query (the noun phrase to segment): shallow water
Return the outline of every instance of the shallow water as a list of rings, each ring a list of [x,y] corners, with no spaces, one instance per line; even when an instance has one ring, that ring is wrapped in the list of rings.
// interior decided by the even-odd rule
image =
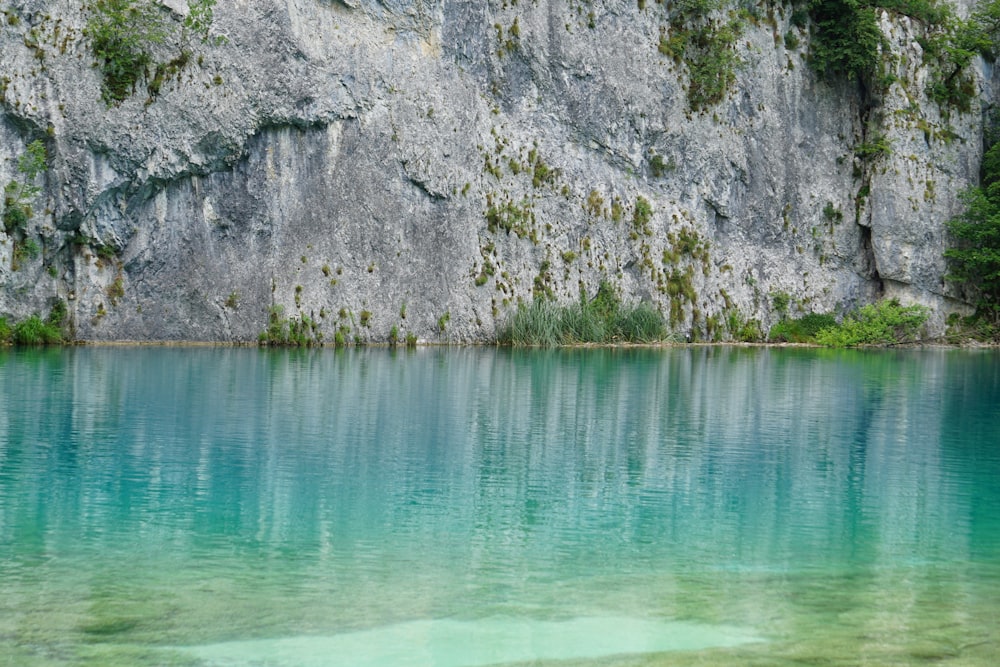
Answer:
[[[0,352],[0,665],[199,665],[476,667],[481,665],[908,664],[995,665],[1000,658],[1000,354],[963,351],[840,352],[774,349],[587,350],[522,352],[496,349],[300,351],[85,348]]]

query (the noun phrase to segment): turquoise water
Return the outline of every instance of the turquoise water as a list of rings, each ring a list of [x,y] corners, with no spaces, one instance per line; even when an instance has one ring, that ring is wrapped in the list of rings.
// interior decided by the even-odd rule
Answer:
[[[396,667],[722,665],[996,665],[1000,651],[1000,353],[947,350],[880,352],[719,348],[523,352],[489,349],[266,351],[243,349],[82,349],[0,352],[0,665],[203,665]]]

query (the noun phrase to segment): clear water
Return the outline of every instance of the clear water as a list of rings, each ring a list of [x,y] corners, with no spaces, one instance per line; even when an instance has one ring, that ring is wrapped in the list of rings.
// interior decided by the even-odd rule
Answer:
[[[839,352],[775,349],[590,350],[534,352],[484,349],[276,352],[236,349],[84,349],[0,352],[0,665],[231,665],[391,667],[731,665],[996,665],[1000,657],[1000,353],[960,351]]]

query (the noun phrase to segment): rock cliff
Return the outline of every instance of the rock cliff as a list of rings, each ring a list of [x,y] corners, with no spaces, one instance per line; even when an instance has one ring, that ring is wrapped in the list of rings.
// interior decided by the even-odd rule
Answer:
[[[78,339],[255,341],[275,306],[325,338],[373,342],[410,336],[426,341],[488,341],[515,303],[541,293],[568,302],[610,280],[626,298],[654,301],[681,336],[726,339],[734,323],[757,320],[766,332],[787,300],[791,313],[842,311],[885,295],[932,306],[937,330],[948,312],[969,312],[943,278],[944,222],[959,209],[958,193],[977,178],[993,70],[980,59],[972,67],[977,93],[968,112],[943,110],[926,96],[928,66],[921,61],[921,23],[883,10],[879,17],[892,77],[878,100],[847,77],[838,83],[817,76],[808,65],[809,29],[793,24],[791,4],[747,4],[735,42],[733,79],[718,102],[692,106],[690,68],[663,48],[672,9],[667,3],[628,0],[237,0],[217,4],[210,33],[224,41],[169,38],[153,48],[156,62],[172,64],[140,78],[134,92],[110,107],[102,99],[102,78],[85,31],[88,9],[69,1],[7,0],[0,29],[0,183],[17,178],[17,157],[39,138],[47,147],[47,167],[23,235],[0,233],[0,313],[22,318],[65,298]],[[180,24],[189,7],[173,0],[160,7],[165,21]]]

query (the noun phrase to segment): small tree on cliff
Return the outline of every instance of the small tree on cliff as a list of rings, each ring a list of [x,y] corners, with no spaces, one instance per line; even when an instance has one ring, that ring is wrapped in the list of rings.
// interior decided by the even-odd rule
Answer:
[[[981,186],[969,188],[962,196],[966,204],[966,211],[947,222],[947,228],[957,242],[955,246],[947,249],[945,253],[950,269],[947,279],[966,285],[974,296],[979,315],[988,319],[994,324],[1000,323],[1000,142],[987,151],[983,158]]]

